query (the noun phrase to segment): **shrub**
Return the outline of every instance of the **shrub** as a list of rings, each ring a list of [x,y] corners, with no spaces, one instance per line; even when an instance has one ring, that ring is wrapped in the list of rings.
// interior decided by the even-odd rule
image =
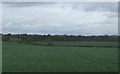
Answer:
[[[51,46],[53,45],[53,44],[51,39],[48,39],[48,44],[46,45]]]
[[[33,42],[32,38],[28,37],[25,41],[26,44],[31,44]]]

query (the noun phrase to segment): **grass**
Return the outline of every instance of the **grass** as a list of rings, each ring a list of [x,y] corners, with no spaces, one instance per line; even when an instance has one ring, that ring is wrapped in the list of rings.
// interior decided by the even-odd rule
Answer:
[[[29,45],[12,42],[3,42],[3,72],[117,72],[118,70],[118,48],[107,48],[89,47],[64,47],[46,46],[41,46]],[[106,43],[109,45],[115,45],[115,44],[111,42],[112,43],[107,42],[105,43],[102,44],[108,45]],[[68,43],[67,42],[59,43],[58,41],[58,44],[68,44]],[[97,44],[97,41],[96,43],[92,42],[89,44],[92,45]],[[75,44],[75,43],[76,42],[70,43],[69,44]],[[81,43],[76,43],[76,44],[80,44]],[[83,43],[84,45],[84,42]]]

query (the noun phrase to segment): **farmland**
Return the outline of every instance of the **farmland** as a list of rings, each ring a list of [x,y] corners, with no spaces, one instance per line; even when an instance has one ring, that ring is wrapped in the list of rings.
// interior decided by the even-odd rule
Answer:
[[[118,48],[112,47],[113,48],[101,47],[71,47],[53,46],[40,46],[27,44],[14,42],[3,42],[3,62],[3,72],[117,72],[118,70]],[[116,42],[53,42],[54,45],[85,45],[96,46],[94,45],[101,46],[117,46],[118,43]],[[47,42],[42,42],[45,43]]]

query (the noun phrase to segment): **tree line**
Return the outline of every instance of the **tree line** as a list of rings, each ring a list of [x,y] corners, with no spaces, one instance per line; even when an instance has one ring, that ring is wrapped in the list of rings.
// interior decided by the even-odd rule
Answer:
[[[37,41],[49,41],[47,40],[52,41],[118,41],[118,37],[120,36],[114,35],[111,36],[107,35],[101,35],[97,36],[93,35],[89,36],[79,35],[50,35],[52,34],[45,35],[31,34],[32,35],[28,34],[2,34],[2,41],[9,41],[10,38],[17,38],[21,41],[27,40],[25,39],[31,40],[36,42]]]

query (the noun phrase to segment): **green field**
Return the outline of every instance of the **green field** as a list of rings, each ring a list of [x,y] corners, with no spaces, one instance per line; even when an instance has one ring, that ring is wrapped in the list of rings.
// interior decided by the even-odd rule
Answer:
[[[118,70],[118,48],[114,48],[100,47],[102,48],[96,47],[71,47],[53,46],[41,46],[25,44],[21,43],[9,42],[3,42],[3,62],[2,60],[3,66],[3,72],[117,72]],[[102,45],[117,46],[117,42],[54,42],[55,45]]]

